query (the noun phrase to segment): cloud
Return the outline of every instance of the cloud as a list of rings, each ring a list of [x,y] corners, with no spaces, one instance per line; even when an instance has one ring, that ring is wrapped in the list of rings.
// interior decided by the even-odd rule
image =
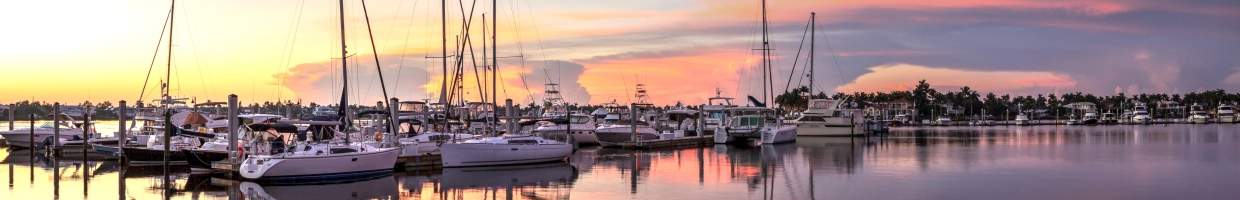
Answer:
[[[1224,78],[1221,82],[1221,84],[1226,85],[1228,85],[1234,87],[1240,87],[1240,67],[1233,67],[1233,72]]]
[[[339,101],[342,85],[341,71],[338,60],[309,63],[299,64],[283,72],[272,75],[275,80],[283,82],[283,87],[293,91],[298,98],[308,101],[331,104]],[[401,56],[381,56],[380,61],[383,65],[384,80],[390,97],[399,98],[403,100],[417,100],[429,97],[422,88],[428,80],[425,59],[420,56],[409,55],[404,58],[401,64]],[[350,99],[351,103],[370,105],[374,102],[383,100],[383,96],[379,81],[379,74],[370,55],[355,55],[349,61]]]
[[[701,51],[645,52],[598,57],[581,61],[587,67],[581,78],[581,82],[594,97],[591,103],[602,103],[614,100],[620,103],[634,102],[635,84],[645,84],[652,102],[659,105],[670,105],[679,102],[690,104],[699,104],[704,102],[706,98],[715,95],[715,88],[723,90],[728,95],[737,95],[738,91],[749,91],[756,88],[756,82],[745,83],[742,75],[748,73],[757,59],[744,51],[724,50],[705,50]]]
[[[887,64],[869,68],[870,72],[862,75],[844,85],[837,87],[836,90],[842,92],[910,90],[919,80],[925,79],[928,83],[940,88],[957,88],[963,86],[969,86],[975,90],[986,92],[1009,93],[1040,92],[1058,89],[1068,89],[1076,86],[1077,82],[1070,76],[1053,72],[1037,71],[990,71],[968,70],[938,67],[932,67],[910,64]]]

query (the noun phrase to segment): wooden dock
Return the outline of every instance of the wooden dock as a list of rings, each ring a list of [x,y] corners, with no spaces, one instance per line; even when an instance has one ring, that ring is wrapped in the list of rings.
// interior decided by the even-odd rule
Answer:
[[[709,136],[695,136],[693,137],[687,137],[671,139],[664,139],[648,140],[636,142],[630,142],[610,143],[604,144],[604,147],[628,149],[648,149],[671,148],[706,145],[713,145],[713,137]]]
[[[436,153],[431,153],[418,156],[403,156],[398,158],[397,163],[397,167],[398,171],[420,171],[440,169],[442,168],[442,158],[440,154]]]

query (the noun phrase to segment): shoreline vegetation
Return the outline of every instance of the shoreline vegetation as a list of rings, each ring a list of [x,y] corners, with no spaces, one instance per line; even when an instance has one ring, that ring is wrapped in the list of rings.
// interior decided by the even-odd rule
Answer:
[[[1099,112],[1121,113],[1138,103],[1148,105],[1155,118],[1181,117],[1185,116],[1190,105],[1200,105],[1208,112],[1212,112],[1220,104],[1235,105],[1240,102],[1240,93],[1229,93],[1223,89],[1219,89],[1175,94],[1155,93],[1100,95],[1077,92],[1042,94],[1016,95],[977,91],[967,86],[954,90],[939,91],[922,79],[914,88],[904,91],[837,93],[830,95],[821,92],[813,95],[814,98],[823,98],[844,99],[847,105],[854,108],[867,108],[883,104],[906,104],[907,109],[915,112],[915,116],[930,116],[925,118],[944,116],[961,119],[984,117],[988,119],[1007,119],[1019,112],[1033,112],[1044,113],[1041,119],[1060,119],[1069,117],[1073,110],[1068,104],[1080,102],[1092,103]],[[268,101],[260,103],[243,104],[243,112],[280,114],[298,116],[309,114],[315,107],[335,105],[304,104],[300,101],[287,101],[275,102]],[[49,102],[26,100],[3,105],[11,107],[17,120],[29,120],[30,114],[35,114],[37,119],[48,119],[47,115],[51,112],[53,103]],[[774,100],[780,110],[793,112],[805,109],[808,95],[808,88],[802,86],[780,94]],[[79,103],[70,103],[62,102],[62,106],[93,108],[92,119],[101,120],[117,120],[117,104],[111,101],[95,102],[86,101]],[[570,104],[569,109],[596,108],[600,105],[588,105]],[[352,110],[374,109],[374,106],[351,105]],[[533,104],[520,105],[527,108],[537,106]],[[0,115],[7,115],[7,111],[3,111]],[[217,108],[201,108],[208,110]],[[743,99],[743,95],[736,98]]]

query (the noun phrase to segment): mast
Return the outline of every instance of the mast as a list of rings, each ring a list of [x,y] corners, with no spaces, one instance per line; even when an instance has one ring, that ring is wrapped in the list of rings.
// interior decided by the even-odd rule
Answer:
[[[344,131],[349,126],[348,113],[348,91],[347,51],[346,46],[345,23],[344,0],[339,0],[339,16],[341,55],[343,86],[341,92],[341,98],[339,104],[339,119],[341,123],[338,128],[339,131]]]
[[[809,93],[809,99],[813,99],[814,76],[814,72],[815,42],[816,29],[815,27],[816,13],[811,12],[810,31],[810,44],[811,42],[809,53],[809,87],[808,85]]]
[[[496,118],[494,118],[498,116],[497,110],[498,104],[496,95],[498,90],[497,86],[498,66],[498,54],[497,50],[498,42],[496,37],[498,26],[497,16],[498,14],[497,4],[497,0],[493,0],[492,3],[492,23],[491,44],[492,52],[491,56],[492,60],[492,88],[491,86],[492,92],[492,114],[494,115],[491,120],[493,126],[497,124]]]
[[[378,55],[377,48],[374,41],[373,32],[371,28],[370,22],[366,5],[364,0],[361,1],[361,2],[367,27],[367,31],[372,49],[373,56],[376,64],[376,69],[380,83],[382,92],[384,97],[384,102],[388,102],[390,99],[387,92],[383,74]],[[392,104],[388,106],[393,106]]]
[[[773,94],[772,84],[771,70],[769,59],[769,42],[767,18],[766,0],[762,0],[762,4],[761,6],[762,10],[761,14],[762,20],[762,54],[763,76],[763,100],[766,105],[770,107],[771,103],[768,98]]]
[[[446,119],[451,110],[449,106],[445,95],[447,95],[447,69],[448,61],[446,51],[447,53],[447,49],[446,43],[447,39],[446,28],[446,7],[447,5],[446,0],[441,0],[441,49],[442,69],[443,73],[441,78],[441,82],[440,105],[443,106],[445,119],[443,124],[445,129],[449,126]]]
[[[166,64],[165,84],[164,82],[163,87],[161,102],[161,105],[165,106],[165,109],[171,102],[170,92],[171,74],[171,69],[173,53],[173,33],[175,10],[175,0],[172,0],[168,23],[169,27],[168,36],[169,36],[168,49],[168,54]]]

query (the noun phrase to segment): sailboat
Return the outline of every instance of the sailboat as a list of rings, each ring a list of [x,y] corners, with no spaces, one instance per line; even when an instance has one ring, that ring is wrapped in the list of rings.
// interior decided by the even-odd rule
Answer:
[[[526,164],[548,162],[563,162],[572,152],[574,145],[529,134],[508,133],[509,135],[479,138],[444,144],[440,147],[443,167],[464,167],[506,165]],[[446,26],[445,26],[443,47],[444,71],[447,72],[446,37]],[[446,82],[441,89],[440,98],[441,103],[450,102],[446,92]],[[493,68],[499,66],[494,55],[491,59]],[[496,30],[493,28],[490,36],[494,42]],[[496,52],[496,45],[491,45],[492,55]],[[496,89],[492,87],[490,92],[494,98]],[[497,22],[494,17],[499,14],[492,13],[492,21]],[[465,37],[463,42],[468,42],[469,37]],[[493,12],[499,12],[493,6]]]
[[[251,155],[242,162],[239,170],[242,177],[249,179],[282,182],[286,181],[325,180],[380,176],[390,174],[400,153],[400,148],[390,147],[385,143],[378,145],[359,143],[336,144],[314,141],[303,141],[292,146],[290,151],[268,155]],[[348,114],[348,83],[344,81],[342,89],[341,100],[338,105],[341,114],[339,119],[340,123],[337,130],[329,130],[334,134],[346,131],[349,126]],[[347,50],[345,44],[344,0],[340,0],[339,4],[341,40],[341,58],[347,57]],[[341,63],[343,80],[348,78],[346,59],[342,59]]]
[[[714,135],[714,143],[729,143],[756,139],[763,145],[795,142],[798,129],[793,125],[784,123],[782,117],[777,115],[773,109],[766,107],[768,104],[767,99],[774,91],[768,86],[772,85],[770,75],[773,67],[770,63],[770,45],[767,27],[766,0],[762,0],[762,7],[762,49],[763,88],[763,103],[749,95],[749,101],[755,106],[734,107],[726,109],[728,117],[723,126],[716,129]]]

